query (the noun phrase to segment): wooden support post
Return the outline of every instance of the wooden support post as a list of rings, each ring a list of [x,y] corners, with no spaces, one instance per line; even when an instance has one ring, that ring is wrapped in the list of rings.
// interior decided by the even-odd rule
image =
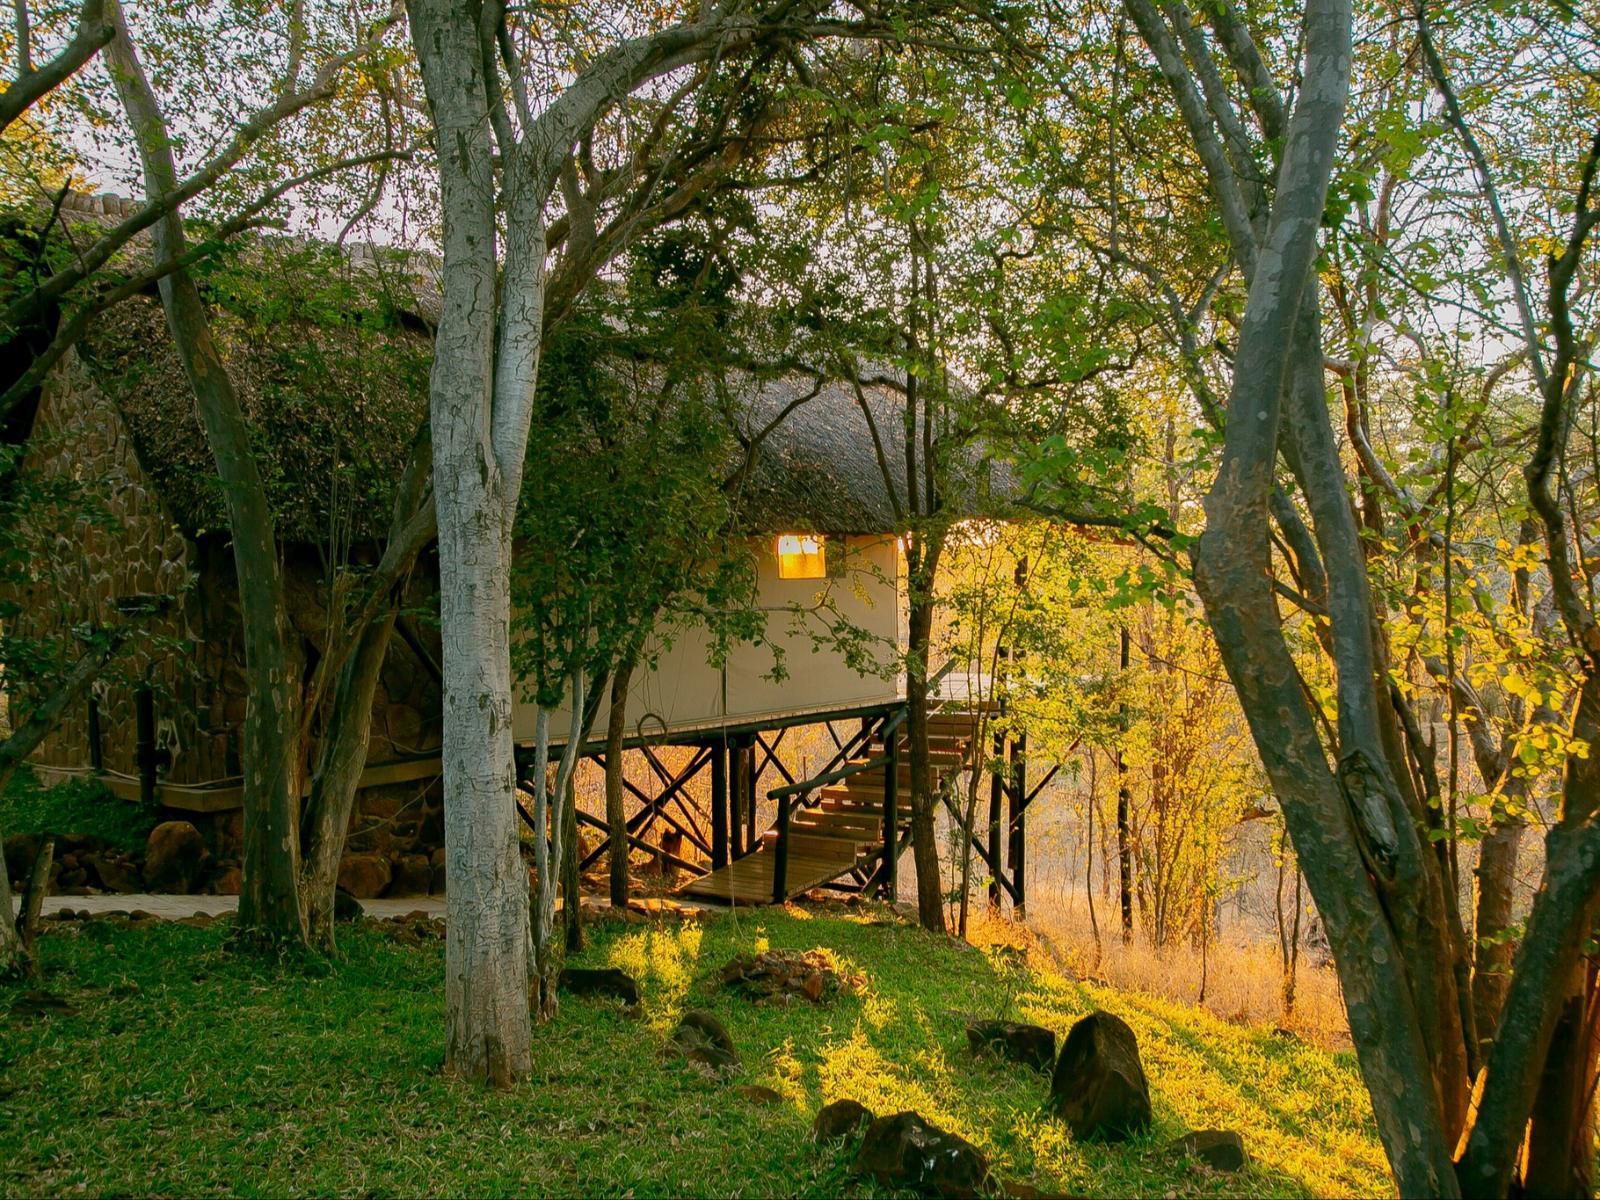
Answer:
[[[884,752],[887,758],[884,770],[883,832],[883,856],[882,885],[884,897],[892,903],[897,899],[899,758],[900,734],[897,728],[885,741]]]
[[[140,784],[141,803],[148,807],[155,803],[157,765],[154,700],[150,684],[140,683],[135,693],[136,743],[136,761]]]
[[[712,840],[711,863],[713,871],[725,866],[729,863],[728,814],[729,789],[728,784],[728,750],[725,742],[719,741],[711,744],[711,798]]]
[[[749,764],[745,754],[745,738],[741,735],[734,738],[728,751],[729,756],[728,826],[730,846],[730,861],[736,861],[746,853],[744,814]]]
[[[757,807],[758,787],[757,734],[751,733],[744,737],[742,753],[744,762],[743,777],[743,802],[746,824],[745,846],[749,851],[757,847]]]
[[[1002,799],[1005,783],[998,771],[990,774],[990,789],[987,840],[987,858],[991,868],[991,877],[988,890],[990,905],[999,906],[1001,898],[1001,844],[1000,833],[1002,818]],[[1005,752],[1005,738],[997,733],[993,740],[993,751],[995,759],[1003,761]]]
[[[1010,765],[1011,769],[1008,858],[1011,869],[1014,915],[1020,918],[1025,916],[1026,902],[1026,837],[1025,833],[1026,811],[1026,735],[1019,735],[1010,745]]]
[[[772,903],[783,904],[787,899],[787,873],[789,850],[789,835],[791,798],[787,795],[778,797],[777,826],[777,836],[774,848]]]

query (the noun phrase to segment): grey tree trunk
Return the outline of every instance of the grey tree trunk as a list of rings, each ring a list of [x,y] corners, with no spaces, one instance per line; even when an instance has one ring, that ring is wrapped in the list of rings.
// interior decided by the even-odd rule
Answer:
[[[1365,579],[1353,577],[1347,546],[1337,545],[1343,595],[1336,617],[1342,714],[1357,721],[1340,729],[1344,755],[1360,754],[1332,774],[1283,634],[1273,592],[1267,526],[1285,400],[1299,371],[1321,373],[1321,349],[1295,337],[1300,306],[1314,293],[1311,267],[1349,81],[1351,12],[1344,0],[1314,0],[1306,7],[1303,83],[1283,151],[1265,237],[1258,243],[1241,196],[1247,190],[1230,170],[1170,32],[1152,4],[1129,0],[1129,12],[1159,59],[1210,174],[1237,256],[1251,284],[1233,369],[1223,461],[1206,503],[1207,527],[1195,551],[1196,583],[1269,777],[1281,802],[1306,878],[1326,923],[1345,995],[1352,1033],[1397,1184],[1403,1195],[1458,1195],[1449,1141],[1438,1104],[1416,1099],[1436,1097],[1436,1078],[1401,952],[1370,879],[1394,872],[1394,856],[1405,851],[1394,829],[1395,788],[1385,773],[1385,746],[1373,727],[1375,665],[1370,656],[1370,621],[1360,609]],[[1343,541],[1344,527],[1317,532]]]

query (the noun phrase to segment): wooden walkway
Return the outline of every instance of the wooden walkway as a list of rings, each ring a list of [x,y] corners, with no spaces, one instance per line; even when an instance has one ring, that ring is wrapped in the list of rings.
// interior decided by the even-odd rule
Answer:
[[[863,770],[810,795],[808,805],[797,805],[791,816],[785,886],[789,899],[858,871],[866,878],[876,868],[883,854],[884,767]],[[735,861],[695,879],[678,889],[677,895],[735,905],[769,904],[774,902],[773,883],[776,831],[768,831],[754,850]],[[976,768],[981,758],[975,744],[978,715],[971,711],[943,710],[930,715],[930,743],[935,789],[950,773],[964,774]],[[898,734],[900,763],[897,793],[897,842],[908,832],[911,813],[909,749],[903,730]],[[884,752],[881,740],[875,739],[855,762],[860,765]]]

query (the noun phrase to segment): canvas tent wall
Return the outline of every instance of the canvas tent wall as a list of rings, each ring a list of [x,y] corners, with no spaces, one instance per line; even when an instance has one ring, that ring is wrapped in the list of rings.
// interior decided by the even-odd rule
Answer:
[[[651,668],[636,671],[630,691],[627,726],[629,740],[655,741],[734,726],[779,721],[890,703],[904,696],[903,682],[894,664],[895,653],[903,644],[903,571],[895,538],[878,535],[833,536],[825,539],[826,552],[841,564],[835,575],[824,579],[780,579],[775,535],[749,539],[759,574],[758,604],[766,613],[766,641],[735,643],[721,667],[712,664],[712,636],[703,624],[659,632],[646,652]],[[872,640],[877,660],[889,673],[856,670],[826,639],[830,624],[844,620]],[[513,710],[517,740],[531,742],[537,707],[520,699]],[[564,741],[570,728],[570,710],[564,707],[551,715],[552,740]],[[591,736],[604,734],[610,697],[601,705]],[[775,664],[781,660],[787,678],[773,678]]]

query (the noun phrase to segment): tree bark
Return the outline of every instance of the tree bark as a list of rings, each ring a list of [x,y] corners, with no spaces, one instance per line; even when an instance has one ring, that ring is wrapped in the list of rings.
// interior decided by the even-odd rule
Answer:
[[[1473,1007],[1480,1045],[1486,1045],[1493,1038],[1509,984],[1513,947],[1509,932],[1512,927],[1515,874],[1526,826],[1520,818],[1497,821],[1480,846],[1479,861],[1476,868],[1477,899],[1474,929]],[[1513,784],[1522,785],[1522,779],[1507,779],[1503,793],[1510,797]]]
[[[512,740],[509,583],[512,525],[520,479],[520,448],[495,443],[497,289],[499,285],[489,87],[480,40],[470,11],[440,0],[413,0],[408,10],[436,134],[443,224],[443,300],[429,388],[439,549],[443,692],[442,721],[446,859],[448,863],[446,962],[446,1070],[502,1088],[521,1080],[531,1069],[528,890],[518,844]],[[510,303],[538,307],[537,273],[532,297],[509,263],[504,283]],[[537,355],[537,340],[517,331],[521,345],[505,347],[511,355]]]
[[[570,776],[561,794],[562,834],[565,852],[562,858],[561,883],[563,898],[563,924],[565,936],[565,949],[569,954],[581,951],[584,944],[582,922],[580,865],[576,815],[577,811],[575,782]]]

